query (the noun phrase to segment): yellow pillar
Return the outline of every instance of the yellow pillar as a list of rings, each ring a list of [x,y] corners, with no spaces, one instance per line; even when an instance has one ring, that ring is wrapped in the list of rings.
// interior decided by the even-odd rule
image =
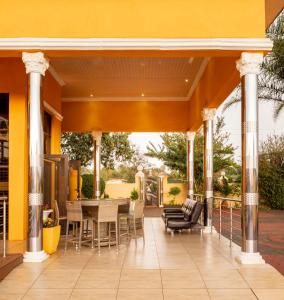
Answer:
[[[25,94],[11,93],[9,99],[9,237],[8,235],[9,240],[25,240],[27,236],[28,212],[27,194],[28,184],[28,155],[27,118],[27,101],[25,97]]]

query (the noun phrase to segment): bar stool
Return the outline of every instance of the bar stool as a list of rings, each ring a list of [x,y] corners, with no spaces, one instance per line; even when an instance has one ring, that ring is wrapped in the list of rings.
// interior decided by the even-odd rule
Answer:
[[[121,237],[126,236],[128,240],[130,236],[129,225],[129,220],[128,220],[130,204],[128,203],[129,204],[121,205],[118,208],[118,241],[120,245],[120,241]]]
[[[101,240],[102,242],[101,233],[101,226],[99,226],[103,223],[106,223],[107,225],[108,236],[103,238],[103,239],[108,240],[108,244],[110,249],[111,239],[111,225],[114,224],[115,226],[115,242],[117,249],[118,247],[118,203],[114,203],[113,201],[101,200],[98,207],[98,212],[97,216],[93,217],[93,228],[95,224],[97,228],[98,253],[99,252],[100,254]]]
[[[137,245],[137,222],[141,227],[142,231],[143,243],[145,243],[144,228],[144,202],[142,201],[138,201],[137,199],[132,205],[132,209],[130,209],[129,216],[128,215],[129,222],[129,226],[132,227],[133,227],[135,242]],[[139,223],[140,221],[140,225]]]
[[[77,240],[78,241],[78,247],[79,251],[81,249],[82,237],[83,229],[88,220],[87,218],[83,216],[82,207],[81,208],[81,203],[77,201],[66,201],[67,217],[66,237],[65,242],[65,251],[67,250],[67,246],[68,242],[72,242],[72,243]],[[80,228],[79,229],[79,234],[78,239],[76,239],[76,231],[75,234],[75,239],[74,237],[70,240],[68,239],[69,235],[69,224],[73,222],[73,225],[79,224]],[[92,247],[93,249],[94,234],[93,227],[92,229],[92,237],[91,241],[92,243]]]

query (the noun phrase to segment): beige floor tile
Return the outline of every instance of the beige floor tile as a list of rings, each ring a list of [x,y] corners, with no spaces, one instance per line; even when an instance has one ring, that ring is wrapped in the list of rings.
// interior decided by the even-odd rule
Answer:
[[[118,280],[120,277],[121,270],[119,269],[104,269],[100,270],[84,269],[81,273],[79,279],[80,280]]]
[[[163,296],[162,289],[119,289],[118,292],[117,299],[120,300],[151,300],[149,299],[162,300],[163,298]]]
[[[76,280],[70,280],[67,278],[64,280],[37,280],[32,287],[32,288],[37,289],[69,289],[74,287],[76,283]]]
[[[208,294],[207,289],[165,289],[163,290],[164,300],[208,300],[210,299]]]
[[[71,295],[72,289],[30,289],[27,293],[23,299],[26,300],[39,300],[37,299],[44,300],[65,300],[69,299],[70,295]]]
[[[23,295],[7,294],[3,294],[5,295],[0,294],[0,300],[19,300],[23,299]]]
[[[154,280],[148,279],[150,280],[134,280],[120,281],[119,285],[119,289],[160,289],[162,288],[162,284],[160,279],[158,280]]]
[[[161,277],[160,270],[143,269],[139,270],[131,269],[123,269],[121,273],[120,278],[121,281],[130,280],[135,281],[142,280],[161,280]]]
[[[78,282],[76,284],[75,288],[80,289],[101,289],[99,288],[106,289],[117,289],[119,285],[119,279],[114,280],[112,279],[108,279],[104,280],[78,280]]]
[[[41,274],[38,278],[38,280],[52,280],[65,281],[66,279],[71,280],[77,280],[79,277],[81,271],[79,270],[58,270],[48,269],[41,273]]]
[[[206,287],[203,281],[200,277],[195,278],[193,277],[194,278],[190,278],[178,280],[163,280],[162,282],[163,288],[172,289],[191,289],[202,288],[206,288]]]
[[[284,300],[284,289],[253,289],[254,292],[259,300]]]
[[[188,270],[180,269],[163,269],[165,270],[161,270],[161,276],[163,280],[181,280],[191,278],[200,277],[201,279],[199,271],[196,269],[186,269]]]
[[[208,291],[211,299],[214,300],[253,300],[257,299],[253,293],[250,289],[209,289]]]
[[[74,289],[70,298],[70,299],[75,300],[114,300],[116,299],[117,291],[116,289],[105,289],[101,288],[103,289]]]

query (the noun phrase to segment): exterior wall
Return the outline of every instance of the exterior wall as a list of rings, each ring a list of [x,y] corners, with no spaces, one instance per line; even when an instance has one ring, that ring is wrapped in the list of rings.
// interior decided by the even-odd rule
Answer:
[[[0,58],[0,93],[9,93],[9,230],[9,240],[25,240],[27,236],[28,220],[28,153],[28,105],[27,101],[28,89],[28,83],[24,65],[20,58]],[[61,89],[55,80],[48,73],[44,79],[43,98],[58,111],[61,112]],[[52,153],[60,153],[60,142],[61,122],[53,117],[52,124]]]
[[[12,2],[8,0],[2,0],[0,14],[0,37],[46,37],[69,38],[93,38],[97,37],[106,38],[212,38],[225,37],[232,38],[237,37],[250,38],[265,37],[265,0],[240,0],[236,1],[220,0],[204,0],[200,1],[192,0],[158,0],[154,1],[146,0],[126,0],[122,1],[108,0],[91,0],[74,1],[64,0],[58,1],[16,0]]]
[[[4,92],[9,93],[9,226],[9,240],[22,240],[26,238],[27,232],[27,223],[28,219],[27,210],[28,169],[27,160],[28,151],[27,144],[27,80],[23,63],[20,59],[0,59],[0,92]]]
[[[106,183],[105,192],[105,193],[109,195],[110,198],[117,198],[121,197],[126,198],[130,198],[131,191],[134,189],[135,185],[135,183],[128,183],[116,184]]]
[[[164,181],[164,190],[163,199],[164,199],[163,203],[166,204],[170,202],[173,198],[168,194],[171,188],[174,187],[178,187],[182,190],[181,191],[175,198],[175,204],[182,204],[185,200],[187,196],[187,184],[185,183],[165,183]]]

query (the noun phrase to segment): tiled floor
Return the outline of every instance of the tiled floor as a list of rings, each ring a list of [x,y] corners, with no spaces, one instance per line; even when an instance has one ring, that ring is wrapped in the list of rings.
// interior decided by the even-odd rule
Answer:
[[[193,233],[187,232],[173,235],[165,233],[160,219],[149,218],[145,220],[146,240],[144,247],[141,238],[136,245],[133,239],[129,245],[122,244],[118,252],[114,249],[103,249],[99,256],[96,249],[92,250],[84,247],[80,254],[70,247],[66,253],[61,249],[44,263],[40,264],[23,264],[10,273],[0,284],[0,299],[95,299],[107,300],[112,299],[158,300],[163,299],[169,300],[194,299],[223,299],[228,300],[243,299],[284,299],[284,277],[269,265],[241,267],[235,263],[234,258],[240,251],[236,245],[231,251],[225,239],[220,242],[217,235]]]

